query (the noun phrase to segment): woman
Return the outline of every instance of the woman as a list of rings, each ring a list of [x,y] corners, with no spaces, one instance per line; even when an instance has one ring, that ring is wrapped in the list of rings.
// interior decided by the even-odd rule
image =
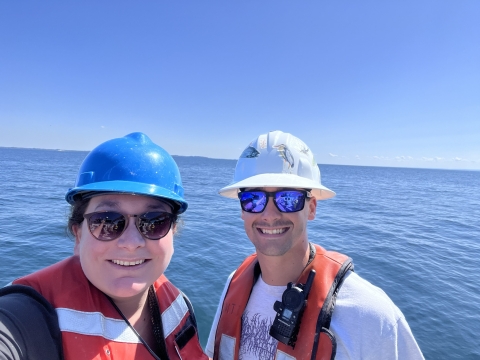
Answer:
[[[84,359],[207,359],[199,344],[194,315],[188,299],[163,276],[173,254],[173,236],[178,216],[187,209],[178,167],[170,155],[142,133],[133,133],[122,138],[110,140],[95,148],[85,159],[80,168],[75,187],[67,192],[66,199],[72,206],[68,226],[75,239],[74,256],[37,272],[16,280],[0,294],[0,321],[0,356],[4,353],[4,359],[16,358],[25,359],[47,358]],[[48,350],[49,355],[39,355]]]

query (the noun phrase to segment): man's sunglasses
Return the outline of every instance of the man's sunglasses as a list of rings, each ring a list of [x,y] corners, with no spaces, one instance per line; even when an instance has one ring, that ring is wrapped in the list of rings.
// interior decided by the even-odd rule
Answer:
[[[90,232],[97,240],[104,241],[109,241],[114,240],[121,236],[127,227],[130,217],[134,217],[136,227],[143,237],[152,240],[158,240],[166,236],[176,219],[175,215],[165,212],[148,212],[141,215],[127,215],[113,211],[104,211],[102,212],[95,212],[83,215],[86,220]]]
[[[243,211],[251,213],[259,213],[263,212],[268,202],[269,197],[273,197],[274,203],[279,211],[287,213],[296,212],[303,210],[306,198],[313,197],[309,191],[299,190],[283,190],[274,192],[270,192],[255,190],[252,191],[242,191],[238,193],[238,197],[240,200],[241,207]]]

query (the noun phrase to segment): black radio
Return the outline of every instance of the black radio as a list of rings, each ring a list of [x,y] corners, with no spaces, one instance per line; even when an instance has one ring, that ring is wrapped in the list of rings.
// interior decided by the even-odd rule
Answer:
[[[294,348],[300,325],[302,315],[307,303],[307,298],[309,293],[316,273],[315,270],[311,270],[305,285],[299,283],[295,285],[292,282],[287,285],[287,287],[282,296],[282,301],[276,301],[274,305],[274,309],[277,313],[274,322],[270,329],[269,334],[279,341]]]

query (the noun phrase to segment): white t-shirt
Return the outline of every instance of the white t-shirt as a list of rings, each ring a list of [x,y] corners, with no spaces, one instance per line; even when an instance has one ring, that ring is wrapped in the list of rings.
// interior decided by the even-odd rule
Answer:
[[[359,359],[367,359],[390,360],[402,359],[415,360],[424,358],[402,313],[382,290],[363,279],[354,272],[349,272],[338,294],[330,328],[336,338],[337,348],[336,360]],[[239,360],[273,360],[277,343],[269,334],[269,329],[272,324],[276,313],[272,308],[276,300],[280,301],[286,286],[271,286],[265,283],[260,277],[254,286],[246,308],[242,317],[242,329]],[[213,357],[216,330],[226,291],[234,273],[232,273],[228,279],[220,300],[210,333],[205,351],[209,357]]]

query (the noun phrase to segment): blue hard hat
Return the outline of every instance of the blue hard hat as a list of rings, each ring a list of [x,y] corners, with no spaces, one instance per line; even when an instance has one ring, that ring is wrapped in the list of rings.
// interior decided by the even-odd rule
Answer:
[[[73,205],[76,200],[107,192],[135,194],[157,197],[172,204],[177,213],[182,213],[186,210],[188,205],[184,198],[184,191],[178,167],[173,158],[162,148],[151,141],[149,137],[142,133],[138,132],[104,142],[91,151],[84,160],[80,168],[74,188],[69,189],[65,197],[68,203]]]

